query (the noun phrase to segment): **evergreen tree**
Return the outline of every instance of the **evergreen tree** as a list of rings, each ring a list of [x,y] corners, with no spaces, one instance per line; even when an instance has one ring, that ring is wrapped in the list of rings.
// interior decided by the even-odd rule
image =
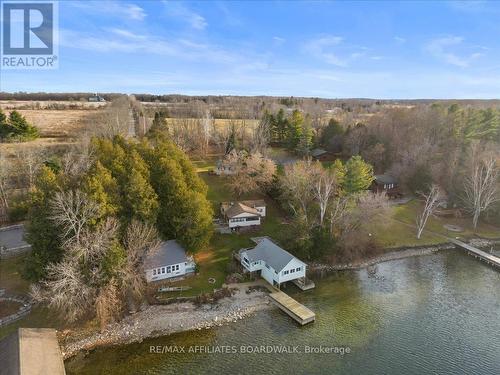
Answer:
[[[345,174],[343,186],[342,185],[343,189],[347,194],[351,194],[363,191],[369,188],[374,179],[373,172],[373,167],[362,159],[361,156],[357,155],[350,158],[345,165]]]
[[[60,231],[51,219],[50,200],[60,188],[58,183],[56,174],[48,167],[44,166],[41,170],[36,182],[35,188],[30,195],[30,203],[29,220],[26,229],[26,240],[31,246],[32,250],[25,263],[24,275],[28,280],[35,281],[45,277],[45,269],[48,264],[53,262],[57,262],[62,258]]]
[[[313,133],[309,117],[306,118],[303,124],[298,145],[297,144],[296,152],[300,155],[309,155],[310,152],[313,145]]]
[[[231,151],[238,148],[238,143],[236,135],[236,130],[234,125],[231,126],[230,134],[226,143],[225,150],[225,155],[229,154]]]
[[[10,141],[26,141],[36,139],[38,136],[38,130],[33,126],[27,122],[27,121],[19,112],[15,111],[10,112],[8,119],[6,117],[0,110],[0,139]]]
[[[301,138],[303,134],[303,130],[304,118],[302,114],[299,110],[294,110],[291,117],[288,122],[287,141],[287,147],[291,150],[296,150]]]

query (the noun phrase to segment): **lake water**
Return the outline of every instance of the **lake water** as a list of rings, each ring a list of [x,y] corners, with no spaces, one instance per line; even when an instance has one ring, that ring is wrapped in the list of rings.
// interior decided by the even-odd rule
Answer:
[[[66,363],[67,374],[287,374],[500,374],[500,272],[457,249],[429,256],[418,257],[383,263],[366,270],[342,272],[316,282],[316,289],[306,292],[299,292],[291,286],[286,291],[317,313],[316,323],[301,327],[277,309],[262,312],[233,324],[215,329],[183,333],[125,346],[95,350],[86,357],[80,356]],[[222,346],[230,346],[225,350],[238,353],[150,353],[150,346],[181,346],[187,351],[200,345],[212,350],[223,350]],[[241,346],[252,347],[263,345],[282,345],[297,346],[300,353],[272,354],[241,353]],[[306,347],[349,347],[349,354],[311,354],[303,352]]]

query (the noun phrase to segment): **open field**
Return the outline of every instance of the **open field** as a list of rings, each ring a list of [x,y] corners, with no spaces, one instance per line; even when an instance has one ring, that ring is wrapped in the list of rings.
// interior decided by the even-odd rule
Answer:
[[[19,110],[18,112],[25,116],[28,121],[39,129],[41,137],[46,138],[73,138],[92,124],[95,116],[100,111],[96,109],[62,110],[48,110]]]
[[[16,110],[29,109],[43,110],[50,109],[58,109],[62,110],[69,109],[97,109],[106,105],[106,102],[88,102],[85,97],[85,101],[24,101],[4,100],[0,100],[0,109],[7,110],[18,109]]]

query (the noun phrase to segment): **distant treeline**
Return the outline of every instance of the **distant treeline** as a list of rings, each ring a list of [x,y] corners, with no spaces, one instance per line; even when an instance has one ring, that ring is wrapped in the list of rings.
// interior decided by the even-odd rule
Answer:
[[[459,104],[464,106],[483,107],[491,107],[500,106],[500,100],[496,99],[487,100],[473,99],[395,99],[341,98],[330,99],[309,97],[298,97],[252,96],[210,95],[192,96],[177,94],[167,94],[161,95],[137,93],[132,95],[139,101],[154,103],[167,103],[180,105],[185,104],[203,104],[212,106],[233,105],[238,106],[247,105],[263,107],[274,104],[289,107],[297,107],[315,105],[320,105],[331,108],[336,107],[354,110],[361,108],[367,108],[375,106],[392,105],[413,105],[439,103],[446,105]],[[62,93],[35,92],[37,93],[21,92],[10,93],[6,92],[0,92],[0,100],[65,101],[87,99],[96,92]],[[118,93],[97,93],[108,101],[124,94]]]
[[[88,98],[95,95],[96,93],[83,92],[81,93],[53,93],[39,92],[35,93],[21,92],[10,93],[6,92],[0,92],[0,100],[28,101],[69,101],[88,100]],[[119,93],[97,93],[107,101],[110,101],[117,97],[124,95]]]

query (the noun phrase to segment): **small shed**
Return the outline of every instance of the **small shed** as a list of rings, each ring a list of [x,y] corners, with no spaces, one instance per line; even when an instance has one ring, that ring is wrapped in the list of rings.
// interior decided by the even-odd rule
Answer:
[[[63,359],[57,338],[55,330],[46,328],[18,328],[17,330],[0,341],[0,373],[3,375],[37,375],[41,374],[60,375],[64,375],[65,371]]]
[[[327,159],[329,155],[328,151],[325,150],[320,148],[312,149],[310,154],[313,159],[318,160],[325,160]]]

